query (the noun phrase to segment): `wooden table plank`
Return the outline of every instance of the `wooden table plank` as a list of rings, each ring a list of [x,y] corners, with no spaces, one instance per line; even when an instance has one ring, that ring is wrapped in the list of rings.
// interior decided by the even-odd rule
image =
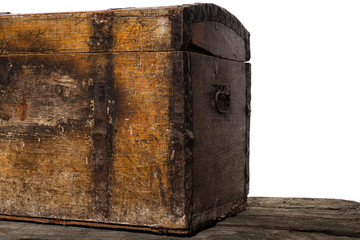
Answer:
[[[328,199],[272,198],[248,198],[248,209],[234,217],[229,218],[219,223],[213,227],[200,232],[194,236],[186,237],[159,235],[148,233],[89,228],[66,226],[10,221],[0,221],[0,239],[8,240],[23,239],[41,240],[50,239],[75,239],[84,240],[107,239],[111,240],[124,239],[134,240],[141,239],[147,240],[162,239],[170,240],[183,239],[215,239],[219,240],[232,239],[320,239],[328,240],[337,239],[360,239],[360,203],[351,201]]]
[[[335,239],[339,239],[343,238],[352,239],[348,237],[360,238],[360,203],[349,201],[332,199],[290,198],[249,198],[247,211],[243,212],[232,218],[227,219],[217,224],[217,227],[230,226],[237,229],[242,229],[251,228],[254,233],[264,232],[264,236],[260,235],[262,239],[276,239],[278,235],[280,239],[286,236],[287,239],[297,238],[303,235],[313,239]],[[265,234],[272,234],[267,238]],[[257,239],[256,238],[247,238],[249,239]]]

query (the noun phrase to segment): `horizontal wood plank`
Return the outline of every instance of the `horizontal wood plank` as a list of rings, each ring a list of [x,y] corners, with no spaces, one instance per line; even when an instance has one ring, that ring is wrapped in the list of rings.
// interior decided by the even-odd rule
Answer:
[[[214,227],[202,231],[194,236],[183,237],[148,234],[148,233],[120,231],[93,228],[71,227],[57,226],[46,224],[39,224],[11,221],[0,220],[0,239],[37,239],[41,240],[50,239],[71,239],[75,238],[81,240],[109,239],[113,240],[124,239],[130,239],[159,240],[164,239],[168,240],[193,239],[208,239],[212,240],[245,239],[253,240],[264,239],[306,239],[327,240],[350,239],[354,240],[360,238],[360,203],[349,201],[330,199],[305,199],[283,198],[253,198],[251,197],[246,211],[219,223]],[[296,218],[294,213],[304,216],[303,211],[310,211],[318,212],[317,217],[309,215],[307,219],[303,218]],[[347,231],[340,230],[343,226],[342,221],[353,222],[347,226]],[[271,217],[271,211],[279,213],[271,219],[269,219],[263,216]],[[288,221],[286,226],[281,218]],[[306,222],[312,221],[312,227]],[[301,230],[298,227],[304,224]],[[292,214],[286,211],[293,211]],[[339,223],[339,226],[332,223]],[[265,208],[266,212],[262,212]]]
[[[0,17],[0,53],[4,54],[9,53],[48,53],[55,52],[68,53],[77,52],[82,53],[86,52],[117,51],[145,51],[168,50],[173,49],[171,45],[172,41],[172,32],[171,17],[167,16],[147,17],[125,16],[127,17],[118,16],[116,12],[101,12],[87,13],[69,13],[49,15],[25,15],[19,16],[13,15],[4,17]]]
[[[360,203],[349,201],[330,199],[313,199],[259,198],[250,198],[248,202],[248,209],[234,218],[230,218],[220,223],[219,226],[229,226],[239,228],[251,228],[255,231],[273,230],[282,231],[303,232],[320,235],[318,239],[328,239],[325,237],[349,237],[360,238]],[[290,237],[292,235],[288,233]]]
[[[0,15],[0,54],[45,53],[71,53],[104,52],[145,51],[173,51],[200,50],[219,57],[241,61],[248,61],[250,57],[249,33],[237,19],[224,9],[212,4],[189,5],[155,8],[131,9],[85,12],[77,12],[46,14]]]

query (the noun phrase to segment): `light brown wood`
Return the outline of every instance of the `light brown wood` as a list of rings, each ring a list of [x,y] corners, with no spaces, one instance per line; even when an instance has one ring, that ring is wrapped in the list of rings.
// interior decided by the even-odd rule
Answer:
[[[102,96],[100,90],[104,84],[103,80],[107,74],[105,65],[107,58],[106,54],[89,55],[85,54],[69,55],[44,55],[38,56],[18,55],[7,58],[11,65],[10,80],[6,87],[2,86],[0,145],[1,153],[0,187],[1,191],[2,213],[29,216],[92,220],[129,224],[163,225],[168,227],[185,226],[184,207],[177,206],[179,213],[171,217],[172,205],[171,199],[175,197],[170,184],[169,160],[173,154],[171,141],[174,129],[170,124],[171,113],[169,109],[172,86],[172,58],[182,57],[182,53],[122,53],[111,56],[112,76],[114,83],[114,116],[109,113],[113,133],[106,133],[108,127],[102,125],[111,105],[102,106],[98,99]],[[107,162],[108,155],[98,163],[96,153],[105,155],[108,147],[111,147],[111,162]],[[99,140],[98,136],[110,136],[111,142]],[[94,63],[97,67],[96,72],[91,68]],[[68,61],[72,63],[71,67],[64,64]],[[103,150],[101,146],[110,144]],[[108,197],[107,191],[112,192]],[[98,204],[104,205],[99,209]],[[104,166],[109,169],[103,171]]]
[[[0,114],[0,148],[1,152],[0,185],[0,191],[1,213],[6,214],[52,217],[56,216],[61,217],[79,216],[86,218],[92,215],[93,188],[90,182],[92,178],[92,155],[93,151],[92,144],[90,114],[89,108],[90,98],[89,89],[93,83],[87,74],[90,70],[90,66],[86,56],[73,55],[43,56],[16,55],[8,58],[10,68],[8,84],[0,86],[1,95]],[[69,71],[68,63],[73,65],[72,69],[77,71]]]
[[[176,58],[181,64],[182,58],[182,53],[168,53],[155,52],[151,53],[127,53],[114,56],[114,92],[116,104],[115,114],[113,121],[115,134],[113,138],[112,190],[112,197],[113,205],[110,211],[114,222],[146,223],[146,225],[186,226],[184,187],[177,190],[182,194],[178,195],[173,189],[172,174],[171,169],[174,165],[171,161],[175,153],[173,139],[175,129],[171,120],[174,116],[172,99],[173,85],[173,72],[182,65],[175,66],[172,61]],[[184,186],[184,176],[174,181],[180,181],[180,186]],[[177,206],[173,206],[173,200],[179,201]],[[176,171],[183,171],[181,164]]]
[[[212,4],[196,4],[179,6],[154,8],[85,12],[42,14],[12,15],[0,15],[0,53],[4,54],[11,53],[47,53],[58,52],[67,53],[135,51],[164,51],[185,50],[195,47],[201,49],[219,57],[243,61],[249,61],[250,55],[249,34],[239,21],[224,9]]]
[[[113,51],[124,51],[169,50],[173,49],[172,45],[172,24],[170,16],[159,15],[155,17],[151,15],[149,17],[133,16],[129,13],[130,16],[118,16],[117,12],[85,12],[81,13],[46,14],[17,16],[18,15],[0,16],[0,41],[1,53],[21,53],[32,52],[36,53],[59,52],[71,53],[76,52],[83,52],[106,51],[110,49]]]

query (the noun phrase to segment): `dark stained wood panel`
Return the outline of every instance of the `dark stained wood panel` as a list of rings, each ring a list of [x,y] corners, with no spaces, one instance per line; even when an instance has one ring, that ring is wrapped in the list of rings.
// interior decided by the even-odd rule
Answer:
[[[235,61],[225,60],[201,54],[190,53],[190,69],[192,85],[193,101],[193,133],[194,137],[193,158],[193,210],[194,218],[202,218],[201,215],[211,215],[212,210],[225,205],[230,204],[229,208],[236,208],[245,204],[246,200],[245,186],[246,182],[245,168],[247,159],[246,153],[247,137],[247,97],[246,64]],[[219,112],[216,106],[216,94],[220,91],[226,91],[229,95],[230,100],[228,108],[228,112]],[[217,214],[222,210],[217,209]],[[222,101],[219,96],[218,102]],[[225,214],[226,210],[221,215]]]
[[[200,51],[203,50],[213,55],[221,58],[242,61],[246,61],[247,59],[245,45],[246,45],[245,40],[234,31],[221,23],[213,21],[209,21],[207,22],[203,22],[195,23],[191,25],[191,36],[192,36],[190,44],[192,44],[194,48],[199,48]]]

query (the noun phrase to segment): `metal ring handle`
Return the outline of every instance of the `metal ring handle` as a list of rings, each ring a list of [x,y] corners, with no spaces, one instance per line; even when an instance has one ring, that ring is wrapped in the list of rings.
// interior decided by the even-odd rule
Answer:
[[[218,90],[215,95],[215,105],[218,112],[224,114],[229,112],[230,106],[230,93],[225,91],[219,90]]]

